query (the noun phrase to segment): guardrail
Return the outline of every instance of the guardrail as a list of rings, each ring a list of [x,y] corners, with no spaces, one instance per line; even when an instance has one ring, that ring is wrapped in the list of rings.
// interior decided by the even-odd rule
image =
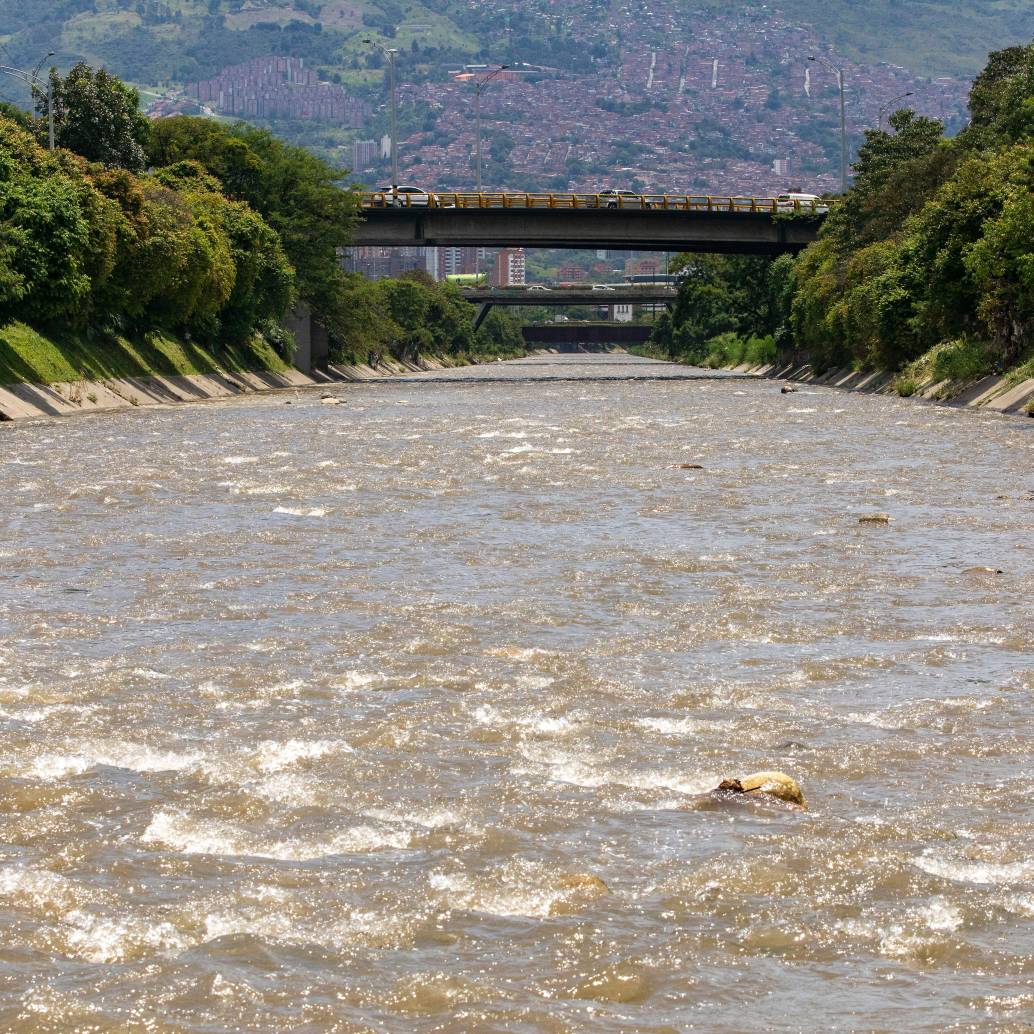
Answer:
[[[428,192],[415,194],[403,193],[395,194],[389,192],[362,192],[360,196],[362,209],[406,208],[487,209],[612,209],[726,213],[788,214],[793,213],[824,215],[830,211],[831,201],[730,196],[646,194],[626,195],[499,192],[485,193]]]

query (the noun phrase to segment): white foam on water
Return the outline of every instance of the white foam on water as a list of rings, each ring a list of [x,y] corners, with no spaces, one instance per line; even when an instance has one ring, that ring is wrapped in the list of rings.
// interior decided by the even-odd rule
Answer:
[[[1015,894],[1002,899],[1000,903],[1006,910],[1019,915],[1027,917],[1034,918],[1034,894]]]
[[[735,723],[717,720],[710,721],[687,718],[676,719],[672,718],[644,718],[637,720],[636,724],[643,728],[658,732],[664,735],[681,737],[701,733],[705,733],[733,728]]]
[[[484,704],[477,707],[470,715],[476,723],[480,725],[499,725],[508,724],[508,720],[498,709],[491,705]]]
[[[179,811],[160,808],[141,837],[143,843],[170,848],[185,855],[200,854],[221,856],[266,858],[283,861],[312,861],[339,854],[375,852],[381,850],[401,850],[410,846],[411,836],[405,831],[380,829],[367,825],[355,826],[325,841],[283,840],[264,839],[248,831],[219,820],[195,818]]]
[[[304,774],[282,771],[263,779],[242,784],[242,789],[265,800],[300,809],[314,806],[320,803],[322,788],[318,780]]]
[[[87,745],[76,752],[67,754],[45,753],[36,758],[30,770],[35,778],[45,781],[53,781],[80,774],[94,767],[105,766],[125,769],[143,773],[184,770],[202,762],[203,755],[195,752],[183,753],[155,750],[144,744]]]
[[[224,936],[247,935],[273,942],[294,943],[301,939],[297,923],[288,917],[276,911],[272,911],[257,915],[246,915],[231,912],[213,913],[205,917],[205,941],[214,940]]]
[[[37,779],[45,781],[54,781],[83,773],[96,764],[95,759],[80,755],[45,754],[35,759],[30,769],[31,775]]]
[[[19,905],[27,905],[33,908],[62,912],[80,906],[85,896],[85,888],[65,877],[48,870],[9,865],[0,866],[0,898],[6,898]]]
[[[229,465],[241,465],[259,463],[259,457],[249,456],[227,456],[222,459],[222,463]]]
[[[666,790],[688,795],[704,794],[717,785],[719,779],[713,776],[689,775],[678,770],[666,769],[631,770],[594,763],[583,758],[529,743],[520,753],[542,769],[514,768],[517,774],[538,774],[544,768],[544,775],[550,781],[590,788],[609,786],[642,790]]]
[[[943,899],[939,898],[919,910],[919,916],[931,930],[945,932],[953,932],[959,929],[963,923],[963,917],[960,910]]]
[[[554,684],[555,679],[551,677],[542,675],[521,675],[516,678],[516,683],[520,688],[535,691],[543,690]]]
[[[446,908],[473,911],[504,917],[546,918],[554,914],[557,905],[577,900],[581,896],[578,885],[565,885],[557,878],[563,875],[554,867],[518,859],[502,866],[491,872],[475,877],[465,873],[433,872],[428,877],[428,888],[438,895]]]
[[[942,850],[930,848],[924,851],[921,856],[912,860],[914,866],[931,875],[957,882],[984,885],[1009,884],[1034,880],[1034,858],[1016,862],[990,862],[977,859],[950,857]]]
[[[565,717],[552,717],[534,713],[517,718],[517,724],[522,727],[544,735],[566,735],[576,730],[576,723]]]
[[[291,739],[286,741],[265,740],[260,743],[257,749],[257,767],[264,772],[276,772],[302,761],[317,759],[333,753],[345,753],[355,751],[345,740],[307,740]]]
[[[332,689],[357,690],[382,683],[388,678],[384,672],[366,672],[353,670],[336,679],[330,684]]]
[[[454,811],[445,809],[426,811],[417,810],[401,812],[374,808],[363,812],[364,817],[377,821],[401,825],[415,825],[421,828],[432,830],[463,825],[465,821],[463,817]]]
[[[6,718],[31,724],[38,724],[58,714],[69,715],[85,715],[96,709],[85,705],[55,704],[13,711],[0,708],[0,713]]]
[[[321,518],[326,516],[330,512],[325,508],[314,507],[308,509],[277,506],[273,511],[274,513],[305,518]]]
[[[91,962],[104,963],[116,963],[131,958],[155,955],[170,956],[178,954],[193,944],[179,929],[167,922],[153,923],[145,920],[102,917],[77,909],[64,917],[64,938],[68,953]]]
[[[258,485],[245,488],[235,488],[234,491],[237,494],[252,496],[257,495],[262,495],[281,494],[289,490],[288,487],[277,483],[269,483],[271,484]]]
[[[538,657],[551,656],[551,652],[540,648],[534,647],[503,646],[490,648],[485,651],[486,655],[524,661],[532,660]]]

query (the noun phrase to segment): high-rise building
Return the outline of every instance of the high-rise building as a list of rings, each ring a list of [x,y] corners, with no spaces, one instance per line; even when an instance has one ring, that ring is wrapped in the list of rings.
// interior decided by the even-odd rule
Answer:
[[[367,247],[343,248],[342,265],[347,272],[358,272],[373,280],[397,276],[402,273],[416,270],[427,271],[428,262],[427,249],[420,247]]]
[[[523,286],[526,281],[525,253],[523,248],[504,248],[497,253],[494,266],[492,282],[494,286]]]
[[[477,273],[484,256],[484,249],[473,247],[439,247],[438,252],[437,274],[436,279],[443,280],[455,275],[469,275]]]
[[[773,163],[773,170],[777,176],[788,176],[790,173],[790,166],[791,164],[789,159],[776,159]]]
[[[378,144],[376,140],[354,140],[353,145],[353,152],[352,167],[353,171],[363,171],[370,168],[376,161],[378,156]]]

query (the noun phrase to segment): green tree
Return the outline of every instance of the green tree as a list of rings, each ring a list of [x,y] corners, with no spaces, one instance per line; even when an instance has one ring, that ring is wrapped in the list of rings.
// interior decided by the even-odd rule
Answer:
[[[997,143],[1010,143],[1034,136],[1034,44],[1024,47],[1012,47],[992,54],[986,67],[974,82],[970,96],[971,124],[963,135],[965,144],[973,149],[993,146]]]
[[[50,75],[50,87],[55,119],[58,145],[106,166],[142,171],[146,164],[146,145],[150,123],[139,111],[139,94],[104,70],[95,70],[80,62],[63,78],[53,69]]]
[[[358,218],[358,198],[354,192],[341,188],[343,173],[308,152],[280,141],[269,133],[241,123],[229,128],[214,125],[211,121],[183,116],[165,120],[155,128],[150,157],[157,167],[189,159],[198,162],[218,178],[231,197],[248,203],[278,232],[286,254],[297,272],[298,294],[324,316],[341,300],[340,249],[351,243]]]

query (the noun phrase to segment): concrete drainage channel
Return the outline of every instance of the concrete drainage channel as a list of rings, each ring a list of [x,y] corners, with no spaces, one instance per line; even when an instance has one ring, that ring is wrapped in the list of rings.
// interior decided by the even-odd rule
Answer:
[[[367,365],[329,365],[306,374],[299,370],[224,372],[204,375],[162,376],[58,383],[49,385],[22,383],[0,386],[0,421],[8,421],[101,412],[221,400],[243,395],[348,383],[359,383],[448,368],[446,363],[433,356],[415,362],[383,361],[375,368]]]

